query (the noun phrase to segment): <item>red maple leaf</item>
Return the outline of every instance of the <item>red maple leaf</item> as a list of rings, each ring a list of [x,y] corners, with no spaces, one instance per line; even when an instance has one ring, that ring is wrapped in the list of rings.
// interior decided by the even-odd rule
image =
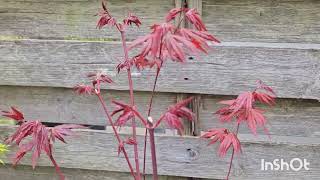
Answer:
[[[257,135],[257,127],[261,127],[264,129],[265,133],[269,135],[268,129],[265,126],[267,122],[267,121],[264,115],[263,116],[264,111],[260,109],[254,108],[251,109],[251,110],[247,112],[247,114],[244,113],[240,111],[238,114],[237,118],[237,122],[240,123],[244,121],[245,122],[246,122],[248,127],[254,135]]]
[[[81,95],[91,95],[95,92],[93,87],[89,85],[81,84],[79,84],[77,85],[72,89],[78,94]]]
[[[188,21],[194,25],[197,30],[202,31],[207,31],[207,30],[202,20],[201,19],[200,14],[195,10],[197,9],[191,8],[193,9],[189,9],[185,14],[186,17]]]
[[[97,28],[101,29],[102,28],[106,25],[113,26],[115,26],[117,23],[115,18],[110,15],[106,7],[106,5],[104,1],[102,1],[102,8],[97,15],[98,16],[100,16],[100,18],[97,24]]]
[[[165,18],[167,23],[168,22],[169,22],[173,20],[173,18],[174,20],[176,16],[182,12],[186,11],[185,10],[185,8],[174,8],[172,9],[168,12],[168,13]]]
[[[113,83],[113,81],[109,76],[105,74],[100,72],[95,72],[97,73],[90,73],[86,76],[88,77],[92,80],[92,84],[95,86],[96,84],[107,83]]]
[[[9,118],[10,118],[19,122],[22,122],[24,120],[24,116],[20,111],[13,107],[11,107],[11,111],[2,111],[3,114],[1,115]]]
[[[235,153],[237,153],[241,152],[241,146],[240,142],[238,138],[234,133],[230,133],[227,129],[223,128],[218,128],[216,129],[211,129],[204,133],[201,137],[203,138],[210,139],[210,141],[208,145],[211,145],[217,142],[221,143],[220,144],[218,152],[220,157],[224,157],[232,145],[233,148]]]
[[[177,104],[170,107],[169,106],[169,110],[164,114],[164,119],[167,124],[170,128],[177,129],[179,134],[181,135],[184,129],[182,121],[184,119],[188,119],[186,120],[192,121],[196,118],[194,118],[194,113],[189,109],[185,107],[186,105],[190,103],[193,98],[193,97],[187,99],[177,103]]]
[[[50,129],[50,138],[54,143],[56,138],[60,140],[61,142],[66,143],[65,138],[66,136],[70,136],[74,134],[75,133],[71,130],[74,129],[81,129],[85,128],[85,127],[81,125],[71,124],[63,124],[54,127]]]
[[[275,105],[275,97],[271,95],[261,92],[256,91],[252,93],[254,94],[253,95],[255,99],[256,100],[260,102],[271,106]]]
[[[268,92],[275,96],[276,95],[273,89],[265,84],[265,83],[260,80],[258,80],[257,83],[257,89],[263,89]]]
[[[122,112],[122,113],[117,119],[115,123],[116,126],[124,126],[128,121],[134,117],[134,112],[132,110],[131,106],[128,105],[124,103],[117,101],[112,101],[112,103],[114,103],[116,105],[117,109],[112,112],[111,116],[113,116],[118,113]]]
[[[136,16],[131,13],[130,12],[127,18],[123,20],[123,23],[126,25],[130,25],[134,24],[138,27],[142,24],[139,18],[139,17]]]

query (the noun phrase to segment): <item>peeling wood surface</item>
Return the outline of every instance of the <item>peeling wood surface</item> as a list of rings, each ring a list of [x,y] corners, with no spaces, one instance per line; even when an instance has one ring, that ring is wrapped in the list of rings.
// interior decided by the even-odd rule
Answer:
[[[161,73],[159,78],[158,91],[163,92],[190,93],[234,95],[255,87],[256,80],[259,79],[272,86],[277,93],[278,97],[287,98],[297,98],[320,99],[320,74],[320,49],[304,49],[268,47],[239,47],[240,46],[217,46],[209,56],[203,56],[199,59],[189,59],[187,64],[168,63]],[[83,42],[75,41],[71,42],[67,41],[40,41],[24,40],[22,41],[2,41],[0,44],[0,53],[4,55],[0,57],[0,65],[2,69],[0,76],[0,85],[40,86],[63,87],[72,87],[77,83],[85,81],[85,76],[87,73],[99,70],[111,75],[115,80],[116,84],[106,87],[117,90],[128,90],[125,72],[117,75],[115,67],[119,61],[120,48],[118,43]],[[150,91],[152,88],[152,83],[155,73],[152,71],[145,71],[139,72],[135,71],[133,75],[135,86],[135,90],[144,91]]]
[[[296,138],[284,136],[278,136],[271,140],[266,137],[260,137],[257,141],[255,136],[241,134],[240,137],[243,147],[243,154],[240,156],[236,156],[232,175],[234,179],[274,179],[275,176],[278,179],[318,179],[320,165],[318,160],[320,157],[320,142],[318,138]],[[218,158],[216,154],[216,146],[207,147],[207,141],[192,137],[182,137],[159,136],[156,138],[157,144],[157,154],[159,165],[158,169],[160,175],[180,176],[204,178],[214,178],[221,179],[225,177],[228,164],[229,156],[222,158]],[[77,132],[78,135],[72,140],[68,140],[69,143],[64,145],[57,143],[54,153],[55,157],[62,167],[86,169],[91,170],[104,170],[109,171],[124,172],[128,171],[125,160],[122,156],[117,157],[117,150],[114,138],[112,134],[105,133],[102,131],[82,131]],[[261,158],[271,162],[274,158],[283,158],[289,160],[296,157],[308,159],[310,162],[310,171],[303,170],[298,172],[292,171],[260,171]],[[13,127],[2,127],[0,132],[2,137],[13,130]],[[39,166],[51,166],[46,158],[42,157]],[[147,172],[151,173],[151,162],[147,160]],[[28,165],[30,161],[24,159],[21,164]],[[143,137],[138,136],[138,142],[142,142]],[[129,156],[132,161],[133,155],[130,150]],[[30,158],[30,155],[25,158]]]
[[[101,0],[89,0],[91,1],[79,0],[75,1],[71,0],[64,1],[56,0],[53,1],[41,0],[15,1],[7,0],[0,0],[0,37],[15,38],[48,39],[89,39],[102,40],[118,39],[120,38],[119,33],[111,28],[104,28],[102,31],[96,28],[98,17],[94,16],[101,8]],[[156,22],[163,21],[166,14],[170,9],[174,7],[172,0],[138,0],[134,1],[120,0],[108,0],[108,6],[110,13],[118,19],[118,21],[122,21],[129,11],[133,12],[141,18],[143,23],[141,28],[134,28],[128,35],[130,39],[131,39],[149,32],[149,27]]]
[[[320,20],[320,15],[319,11],[320,7],[320,1],[314,0],[266,0],[262,1],[258,0],[203,0],[203,19],[207,26],[210,32],[214,34],[223,41],[261,42],[299,42],[320,43]]]

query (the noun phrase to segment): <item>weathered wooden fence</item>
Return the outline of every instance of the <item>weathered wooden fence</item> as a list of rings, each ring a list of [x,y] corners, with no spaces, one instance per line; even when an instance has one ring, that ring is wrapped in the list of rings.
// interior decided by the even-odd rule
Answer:
[[[189,0],[189,7],[195,7],[200,11],[210,31],[224,42],[209,55],[198,59],[190,57],[190,63],[184,64],[169,63],[160,76],[154,110],[152,116],[156,117],[170,105],[183,98],[192,95],[196,97],[191,106],[197,115],[197,123],[189,126],[186,132],[190,136],[184,137],[173,136],[167,133],[159,134],[156,140],[160,174],[166,179],[187,179],[196,178],[223,179],[226,173],[229,157],[221,159],[217,157],[215,147],[207,147],[205,142],[194,137],[207,128],[221,126],[212,114],[219,106],[215,102],[254,87],[257,79],[261,79],[274,88],[278,96],[277,106],[266,113],[272,138],[261,135],[257,137],[251,136],[245,127],[240,128],[240,137],[243,142],[243,154],[235,159],[233,179],[319,179],[320,173],[320,0]],[[0,0],[0,109],[13,105],[20,107],[31,118],[53,123],[78,123],[101,127],[107,126],[101,109],[96,109],[97,101],[94,97],[80,97],[74,94],[70,88],[84,79],[86,73],[101,70],[111,75],[117,83],[104,91],[108,98],[128,99],[126,74],[115,74],[115,67],[121,52],[118,36],[113,30],[97,30],[95,26],[97,18],[93,16],[100,7],[100,0]],[[87,130],[78,132],[78,136],[67,145],[59,144],[54,153],[69,180],[129,179],[128,170],[123,157],[117,157],[116,146],[113,135],[104,130]],[[114,15],[121,17],[130,9],[143,18],[143,26],[129,34],[130,40],[145,33],[153,22],[161,20],[169,9],[179,5],[180,0],[110,0],[109,5]],[[27,160],[14,171],[8,165],[0,168],[0,179],[21,180],[57,179],[49,162],[43,157],[36,171],[32,171]],[[310,163],[311,170],[291,171],[261,171],[260,159],[271,161],[276,158],[282,158],[288,160],[295,158],[307,159]],[[138,108],[145,111],[154,75],[150,72],[134,72],[134,79]],[[13,131],[13,127],[2,126],[0,130],[2,139]],[[151,172],[150,161],[146,171]]]

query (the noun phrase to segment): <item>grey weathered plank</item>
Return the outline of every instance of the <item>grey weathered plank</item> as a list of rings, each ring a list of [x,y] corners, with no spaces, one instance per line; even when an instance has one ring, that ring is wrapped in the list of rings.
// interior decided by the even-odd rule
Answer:
[[[208,56],[202,56],[199,60],[195,59],[183,64],[178,64],[169,62],[161,72],[158,84],[158,91],[168,92],[212,94],[234,95],[254,87],[256,80],[260,79],[274,88],[277,93],[278,97],[289,98],[301,98],[320,99],[320,84],[319,77],[320,67],[319,63],[320,54],[320,50],[317,45],[310,45],[310,49],[306,43],[302,46],[294,43],[287,47],[282,44],[252,44],[243,48],[236,43],[230,43],[218,47]],[[72,87],[80,81],[84,81],[84,77],[87,73],[98,70],[104,71],[112,76],[117,83],[107,87],[111,89],[127,90],[127,80],[125,72],[117,75],[115,71],[115,67],[122,53],[118,43],[87,42],[77,41],[46,41],[24,40],[22,41],[1,41],[0,46],[0,65],[1,69],[0,80],[1,85],[43,86],[64,87]],[[150,91],[152,88],[152,82],[155,74],[154,71],[144,71],[140,72],[134,72],[133,76],[136,90],[145,91]]]
[[[277,177],[277,179],[317,179],[319,175],[320,142],[319,138],[309,138],[278,136],[271,140],[266,137],[259,136],[259,138],[247,135],[240,135],[243,147],[243,154],[240,156],[236,156],[232,176],[236,179],[264,179]],[[215,178],[220,179],[224,178],[227,170],[229,156],[220,159],[216,155],[216,146],[206,146],[207,142],[193,137],[187,137],[183,138],[177,137],[159,136],[156,138],[157,148],[158,166],[159,174],[164,175],[184,176],[188,177],[211,178]],[[102,131],[87,131],[81,130],[78,134],[72,141],[68,140],[69,143],[64,145],[57,143],[54,154],[61,167],[76,168],[94,170],[104,170],[121,172],[122,171],[128,171],[125,160],[122,156],[117,157],[117,150],[114,138],[112,134],[105,133]],[[271,161],[276,158],[282,158],[289,160],[297,157],[307,159],[310,163],[310,171],[303,170],[298,172],[294,171],[260,171],[260,159],[264,159],[267,161]],[[11,127],[2,127],[0,132],[2,137],[14,129]],[[42,157],[39,166],[49,166],[48,160]],[[150,159],[148,156],[147,167],[147,172],[151,173]],[[23,160],[21,164],[29,164],[30,160]],[[129,156],[132,161],[133,155],[130,150]],[[137,142],[142,142],[143,137],[139,137]]]
[[[233,0],[229,1],[221,0],[203,0],[203,18],[210,32],[214,34],[223,41],[275,42],[301,42],[320,43],[320,21],[319,23],[320,16],[319,12],[320,6],[320,2],[313,0],[295,1],[297,0],[266,0],[262,2],[258,0]]]
[[[0,168],[1,180],[45,180],[43,179],[50,180],[57,180],[58,178],[53,167],[37,167],[34,171],[31,166],[24,166],[22,165],[15,168],[10,167],[10,165],[5,166],[1,166]],[[121,180],[125,180],[132,179],[129,173],[112,172],[104,171],[91,170],[79,169],[72,169],[62,168],[62,171],[66,177],[66,180]],[[159,179],[162,180],[185,180],[185,178],[181,177],[164,176],[160,176]],[[149,174],[146,180],[151,180],[152,178]]]
[[[266,110],[265,114],[267,118],[268,122],[267,128],[269,129],[271,136],[291,136],[295,137],[299,136],[304,137],[320,137],[320,118],[319,114],[320,110],[320,103],[316,101],[306,100],[282,99],[277,99],[277,105],[271,108],[269,107],[260,107]],[[222,123],[218,120],[218,116],[213,114],[216,111],[224,105],[217,105],[218,101],[230,99],[233,97],[221,96],[202,96],[200,102],[199,118],[200,130],[206,130],[212,128],[223,127],[231,129],[235,129],[235,123]],[[239,133],[252,133],[245,124],[240,126]],[[263,128],[258,131],[259,136],[264,134]]]
[[[25,114],[26,118],[31,119],[39,119],[45,122],[58,123],[75,123],[93,125],[106,125],[106,121],[104,115],[96,97],[92,96],[79,96],[73,93],[71,89],[60,88],[32,87],[6,86],[0,86],[0,109],[6,109],[10,106],[15,106],[21,109]],[[280,135],[310,137],[320,137],[320,118],[319,114],[320,110],[320,103],[315,101],[308,100],[278,99],[276,108],[267,108],[266,116],[269,122],[268,128],[269,128],[271,135]],[[193,105],[192,109],[198,112],[196,127],[191,127],[193,132],[204,130],[215,127],[221,127],[234,128],[233,125],[225,124],[221,124],[213,113],[221,106],[216,103],[220,100],[232,98],[225,96],[221,97],[217,96],[198,95]],[[154,100],[152,115],[155,119],[159,117],[161,113],[165,111],[168,106],[174,104],[177,100],[176,95],[167,93],[157,93]],[[146,114],[150,93],[144,92],[135,92],[138,108],[142,113]],[[120,99],[124,101],[128,100],[128,91],[102,91],[106,96],[106,102],[110,102],[110,99]],[[250,132],[244,124],[240,129],[241,134]],[[113,109],[115,106],[108,106]]]
[[[0,37],[7,38],[23,38],[46,39],[89,39],[104,40],[108,39],[119,38],[118,32],[109,28],[102,30],[96,29],[97,17],[94,16],[101,7],[101,0],[85,1],[82,0],[78,1],[69,0],[65,1],[52,1],[42,0],[18,1],[2,0],[0,3]],[[121,22],[130,10],[141,17],[143,25],[139,28],[134,28],[128,32],[129,38],[136,38],[137,35],[141,35],[149,31],[149,27],[154,23],[163,21],[166,14],[174,5],[171,0],[147,0],[149,1],[139,0],[134,1],[126,0],[108,0],[108,6],[112,14]]]
[[[96,96],[80,96],[74,93],[71,89],[61,88],[31,87],[0,86],[0,109],[7,109],[11,106],[17,107],[23,111],[27,119],[40,119],[41,121],[55,123],[73,123],[93,125],[107,125],[106,120],[101,106]],[[157,107],[151,114],[154,118],[158,118],[160,114],[166,111],[169,106],[176,103],[176,97],[174,94],[162,93],[157,93],[154,99],[154,107]],[[111,102],[112,99],[116,100],[120,100],[127,103],[129,99],[129,92],[125,91],[115,91],[105,90],[101,92],[105,97],[106,102],[110,111],[116,108]],[[149,99],[151,93],[143,92],[135,92],[135,100],[139,111],[146,116]]]

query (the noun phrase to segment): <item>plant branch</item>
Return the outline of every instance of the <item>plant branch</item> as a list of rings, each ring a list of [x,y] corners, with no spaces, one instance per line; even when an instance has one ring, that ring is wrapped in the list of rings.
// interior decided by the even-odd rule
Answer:
[[[49,157],[51,161],[54,166],[57,173],[59,174],[60,180],[65,180],[65,177],[61,171],[60,167],[58,165],[53,157],[53,155],[49,155]]]
[[[150,145],[151,155],[152,160],[153,176],[153,180],[158,180],[157,164],[156,151],[155,144],[154,129],[155,128],[151,128],[149,129],[150,139],[149,137],[150,141]]]
[[[148,125],[148,123],[146,119],[142,117],[142,116],[137,110],[133,109],[132,110],[134,113],[141,121],[144,125],[146,128]]]
[[[131,106],[134,107],[135,103],[134,100],[133,87],[133,83],[131,73],[131,69],[130,64],[127,68],[128,79],[129,83],[130,95]],[[134,146],[134,153],[136,169],[137,180],[140,180],[141,178],[139,163],[138,147],[137,143],[136,144],[132,145]],[[127,61],[129,60],[128,53],[128,49],[126,43],[125,33],[124,31],[120,31],[121,35],[122,44],[124,52],[125,57],[125,61],[129,62]],[[135,118],[132,118],[132,138],[137,142],[136,138],[136,125]]]
[[[229,180],[229,178],[231,170],[234,157],[235,151],[233,148],[231,158],[229,166],[228,173],[226,179],[227,180]],[[236,134],[237,136],[238,134],[238,132],[240,123],[237,123]]]
[[[155,90],[156,88],[157,82],[160,72],[162,65],[162,61],[160,66],[157,70],[157,71],[155,79],[153,86],[152,94],[151,95],[148,108],[148,112],[147,116],[149,117],[151,114],[152,107],[153,103],[153,99],[155,94]],[[146,176],[145,176],[146,154],[147,139],[148,133],[148,129],[146,128],[145,132],[144,147],[144,151],[143,168],[143,176],[144,180]],[[161,54],[160,55],[161,57]]]
[[[110,114],[107,109],[106,105],[100,93],[96,93],[97,97],[98,97],[101,104],[103,108],[109,122],[112,128],[116,138],[119,144],[123,142],[122,141],[116,129],[112,120],[112,118]],[[122,151],[128,164],[131,174],[134,178],[135,179],[136,179],[133,168],[131,164],[127,153],[125,149],[122,150],[124,151]]]

